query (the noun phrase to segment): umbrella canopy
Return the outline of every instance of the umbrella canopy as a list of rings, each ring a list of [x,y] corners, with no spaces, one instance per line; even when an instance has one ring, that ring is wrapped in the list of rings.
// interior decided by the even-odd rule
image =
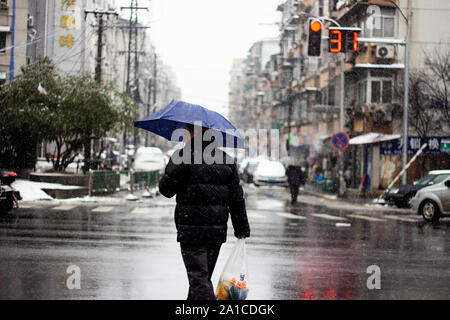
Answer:
[[[167,106],[159,110],[142,120],[134,121],[134,126],[154,133],[172,141],[182,141],[181,137],[176,137],[172,140],[173,132],[178,129],[185,129],[187,124],[196,125],[200,125],[203,127],[209,128],[222,133],[222,147],[243,147],[244,138],[238,130],[223,116],[216,112],[200,106],[181,101],[172,100]],[[232,142],[232,145],[227,145],[228,140]]]

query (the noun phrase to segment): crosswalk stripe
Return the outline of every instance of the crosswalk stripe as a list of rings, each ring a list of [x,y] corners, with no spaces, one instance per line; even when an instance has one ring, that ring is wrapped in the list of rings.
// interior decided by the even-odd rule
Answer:
[[[102,206],[98,207],[92,210],[92,212],[98,212],[105,213],[110,211],[114,209],[114,207],[108,206]]]
[[[408,222],[416,222],[420,219],[416,219],[410,218],[394,215],[384,215],[384,219],[385,218],[393,220],[403,221]]]
[[[263,215],[253,212],[247,212],[247,216],[252,218],[265,219],[267,218]]]
[[[19,203],[19,208],[30,209],[28,208],[32,208],[36,205],[30,204],[23,204]]]
[[[53,207],[52,210],[67,211],[68,211],[76,207],[76,205],[59,205],[61,206]]]
[[[142,207],[136,207],[138,208],[134,208],[131,212],[133,214],[143,214],[148,213],[150,212],[150,208]]]
[[[293,213],[280,212],[276,212],[276,216],[277,214],[278,216],[287,218],[292,219],[300,219],[302,220],[307,219],[305,217],[297,215],[291,214]]]
[[[365,216],[363,215],[351,214],[346,216],[349,217],[353,218],[366,220],[371,221],[382,222],[386,222],[386,220],[373,217]]]
[[[312,214],[313,216],[325,219],[331,220],[344,221],[348,219],[342,217],[326,214]]]

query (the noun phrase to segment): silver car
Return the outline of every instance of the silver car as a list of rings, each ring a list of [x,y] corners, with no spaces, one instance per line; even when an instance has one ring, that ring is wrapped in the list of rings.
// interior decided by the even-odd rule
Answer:
[[[441,216],[450,214],[450,178],[448,178],[441,182],[434,185],[423,188],[418,191],[412,201],[413,210],[422,215],[425,220],[428,221],[437,222]]]

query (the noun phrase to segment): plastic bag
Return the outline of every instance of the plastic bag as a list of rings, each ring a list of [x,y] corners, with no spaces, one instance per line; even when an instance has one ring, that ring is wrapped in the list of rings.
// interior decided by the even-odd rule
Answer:
[[[238,239],[232,253],[228,259],[223,270],[218,283],[216,292],[217,296],[217,300],[246,300],[248,293],[248,274],[247,257],[245,243],[245,239]]]

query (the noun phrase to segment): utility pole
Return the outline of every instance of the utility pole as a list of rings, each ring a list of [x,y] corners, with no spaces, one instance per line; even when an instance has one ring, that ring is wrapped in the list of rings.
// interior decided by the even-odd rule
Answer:
[[[152,78],[149,78],[148,83],[148,89],[147,106],[146,115],[148,116],[150,113],[151,100],[152,86]],[[147,130],[145,133],[145,146],[148,147],[149,147],[149,133]]]
[[[93,14],[97,20],[98,24],[98,28],[97,32],[98,36],[97,47],[97,52],[95,72],[95,79],[98,83],[102,83],[102,70],[103,52],[104,42],[103,44],[104,22],[103,17],[104,15],[108,16],[113,15],[118,17],[118,13],[114,11],[110,11],[95,9],[97,10],[85,10],[85,21],[88,14]],[[84,154],[85,158],[85,169],[88,170],[92,168],[91,158],[92,156],[92,139],[93,138],[89,137],[88,141],[86,141],[84,146],[85,150]],[[94,148],[99,143],[97,139],[94,143]]]
[[[100,83],[102,82],[102,71],[103,49],[104,45],[103,40],[103,34],[105,29],[103,15],[109,16],[112,15],[118,17],[118,13],[114,11],[109,11],[101,10],[95,9],[97,10],[85,10],[85,20],[88,14],[93,14],[97,20],[98,24],[97,36],[98,34],[97,47],[97,52],[95,72],[95,80]]]
[[[157,70],[157,55],[158,54],[154,53],[153,58],[153,75],[151,81],[151,87],[150,85],[152,101],[153,108],[148,110],[148,113],[153,112],[154,112],[156,107],[157,91],[157,75],[158,77]],[[150,100],[149,98],[149,102],[150,104]],[[151,139],[152,140],[155,138]]]
[[[138,77],[138,52],[137,48],[138,22],[138,10],[145,10],[149,11],[147,7],[139,7],[137,1],[138,0],[130,0],[130,7],[121,7],[121,10],[130,10],[129,29],[129,33],[127,59],[127,68],[126,89],[126,93],[131,97],[138,103],[141,101],[139,94]],[[127,131],[125,128],[123,136],[123,147],[125,152],[127,153]],[[136,135],[137,129],[134,132],[134,143],[136,147]],[[132,53],[134,53],[134,59],[132,59]],[[130,76],[133,71],[133,77]],[[132,96],[132,91],[135,93]]]

